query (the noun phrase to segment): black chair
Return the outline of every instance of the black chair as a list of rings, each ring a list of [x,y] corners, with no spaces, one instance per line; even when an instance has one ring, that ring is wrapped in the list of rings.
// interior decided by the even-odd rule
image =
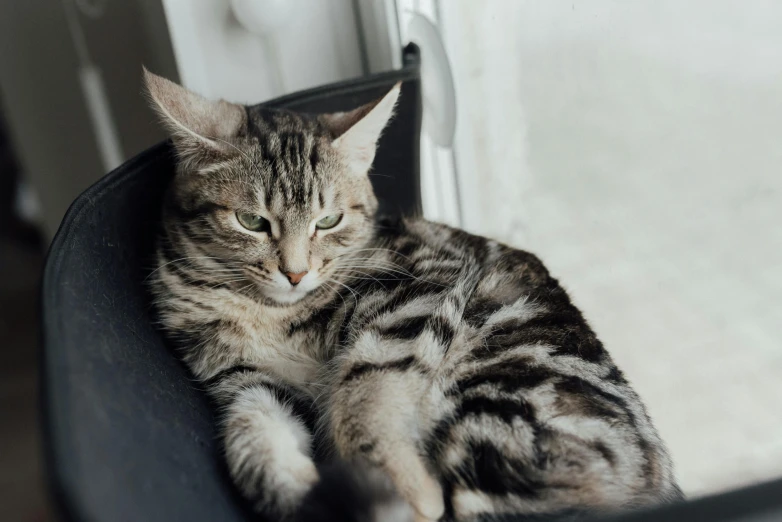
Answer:
[[[189,379],[187,372],[165,345],[150,319],[150,307],[142,280],[150,267],[161,198],[174,169],[171,145],[164,142],[136,156],[89,188],[72,204],[50,248],[43,279],[43,323],[44,345],[42,372],[46,450],[53,492],[65,519],[107,522],[239,521],[249,519],[248,511],[236,495],[222,466],[210,411],[204,398]],[[384,95],[397,81],[404,81],[397,114],[381,138],[372,178],[383,212],[411,214],[420,212],[419,151],[421,104],[418,50],[411,46],[405,53],[403,69],[293,94],[265,103],[270,106],[315,113],[348,110]]]
[[[47,463],[52,488],[61,519],[83,522],[176,522],[229,522],[255,519],[234,490],[221,462],[211,414],[204,396],[189,378],[187,372],[165,345],[150,320],[150,307],[142,281],[152,264],[152,250],[162,195],[174,169],[171,144],[163,143],[143,152],[99,181],[79,197],[70,208],[50,249],[44,273],[42,302],[44,347],[42,363],[43,403]],[[353,108],[384,94],[396,81],[404,81],[398,114],[381,138],[374,171],[383,175],[372,177],[384,213],[420,213],[419,146],[421,119],[421,96],[418,49],[411,46],[406,51],[404,69],[294,94],[266,104],[306,112],[329,112]],[[664,517],[646,514],[636,520],[697,520],[700,507],[697,503],[666,511]],[[754,496],[754,506],[765,505]],[[731,509],[717,509],[725,515]]]

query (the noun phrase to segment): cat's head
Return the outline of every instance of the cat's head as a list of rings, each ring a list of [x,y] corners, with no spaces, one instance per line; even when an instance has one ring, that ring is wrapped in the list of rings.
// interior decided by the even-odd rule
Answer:
[[[343,257],[364,247],[373,233],[377,203],[368,175],[375,153],[377,140],[392,115],[400,90],[399,83],[380,99],[349,112],[311,116],[282,111],[247,107],[222,101],[210,101],[174,83],[145,71],[145,81],[152,104],[172,136],[178,157],[177,172],[169,192],[164,224],[177,256],[195,260],[205,271],[214,268],[214,274],[226,274],[226,279],[243,279],[265,298],[280,305],[294,303],[330,280]]]

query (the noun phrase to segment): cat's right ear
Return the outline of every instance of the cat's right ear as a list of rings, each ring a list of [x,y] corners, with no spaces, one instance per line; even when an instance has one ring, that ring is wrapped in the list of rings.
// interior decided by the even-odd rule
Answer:
[[[243,106],[222,100],[212,101],[192,92],[177,84],[154,74],[143,68],[144,83],[152,106],[158,114],[163,124],[170,132],[178,153],[182,156],[192,159],[205,155],[212,157],[216,154],[221,155],[231,155],[236,151],[231,142],[247,128],[247,114]]]
[[[365,175],[371,166],[376,152],[376,146],[382,132],[393,116],[394,110],[401,91],[401,81],[392,87],[383,97],[351,111],[321,115],[319,119],[331,132],[335,138],[332,143],[333,147],[341,152],[347,163],[349,169],[356,174]]]

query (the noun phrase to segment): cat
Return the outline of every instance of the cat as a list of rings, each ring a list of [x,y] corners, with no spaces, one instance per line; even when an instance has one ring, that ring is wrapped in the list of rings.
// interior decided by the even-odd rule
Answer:
[[[378,204],[368,176],[379,136],[393,115],[400,84],[376,101],[344,113],[309,115],[209,100],[145,70],[145,81],[151,104],[171,134],[177,155],[177,172],[167,192],[151,287],[162,330],[218,407],[226,462],[234,483],[257,511],[275,520],[469,520],[506,514],[535,515],[625,509],[683,498],[673,474],[671,460],[642,403],[561,286],[534,255],[460,230],[413,217],[383,222],[376,218]]]

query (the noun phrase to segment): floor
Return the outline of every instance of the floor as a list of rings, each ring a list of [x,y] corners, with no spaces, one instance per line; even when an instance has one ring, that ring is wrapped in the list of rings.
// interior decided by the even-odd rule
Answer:
[[[612,354],[640,392],[671,451],[684,492],[695,497],[782,476],[782,176],[782,34],[772,27],[782,14],[782,5],[767,2],[765,10],[723,0],[600,2],[488,0],[479,4],[440,2],[460,101],[456,151],[466,186],[467,226],[537,252],[572,294]]]
[[[530,226],[530,242],[568,289],[647,403],[659,429],[671,449],[682,486],[690,496],[714,492],[782,475],[782,411],[778,405],[782,392],[782,348],[779,340],[782,333],[782,236],[780,230],[764,226],[770,216],[782,221],[782,191],[771,201],[753,204],[750,210],[730,220],[730,229],[697,223],[671,228],[669,219],[645,223],[642,199],[635,205],[608,202],[594,206],[582,204],[580,196],[542,189],[531,194],[526,204],[535,217]],[[764,241],[753,242],[749,230],[763,230]],[[626,229],[645,229],[642,240]],[[612,185],[596,185],[610,194]],[[677,219],[675,209],[670,209],[670,221]],[[725,237],[730,235],[732,248],[727,248]],[[776,252],[763,252],[773,246]]]
[[[0,416],[3,420],[0,434],[0,474],[0,503],[3,507],[3,519],[24,522],[41,522],[48,520],[41,465],[38,408],[38,389],[36,360],[38,347],[37,340],[37,298],[38,278],[43,255],[34,248],[5,238],[0,238],[0,336],[3,340],[3,347],[0,353]]]
[[[45,492],[40,449],[42,445],[39,428],[37,363],[38,351],[38,307],[37,299],[40,273],[43,261],[43,249],[37,231],[19,220],[13,211],[18,169],[4,131],[2,114],[0,112],[0,338],[3,342],[0,348],[0,446],[0,503],[2,507],[2,520],[25,522],[39,522],[52,521]]]

